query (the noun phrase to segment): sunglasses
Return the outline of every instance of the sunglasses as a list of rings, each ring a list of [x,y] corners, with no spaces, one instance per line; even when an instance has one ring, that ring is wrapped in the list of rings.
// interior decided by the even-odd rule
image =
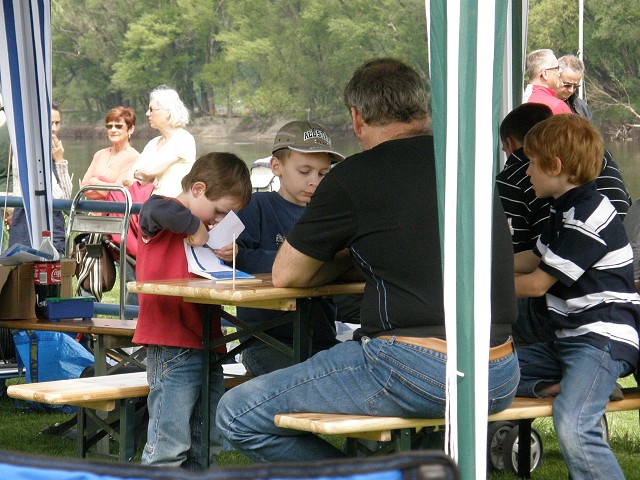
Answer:
[[[110,130],[114,128],[114,127],[118,130],[119,130],[123,129],[125,125],[123,124],[117,124],[107,123],[105,126],[107,130]]]

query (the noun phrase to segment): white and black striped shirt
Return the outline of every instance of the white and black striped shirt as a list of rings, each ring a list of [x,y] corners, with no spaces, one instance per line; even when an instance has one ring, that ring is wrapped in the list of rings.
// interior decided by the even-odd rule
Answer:
[[[640,297],[635,290],[633,280],[632,252],[621,221],[610,201],[596,190],[593,182],[572,189],[557,199],[551,201],[550,217],[533,251],[541,257],[540,268],[559,280],[546,293],[547,308],[558,338],[588,343],[603,349],[610,343],[612,358],[625,360],[635,366],[638,359],[638,328],[640,324]]]
[[[511,229],[514,253],[523,251],[532,250],[549,216],[549,203],[547,199],[541,199],[536,197],[529,178],[526,174],[529,160],[524,153],[524,149],[520,148],[510,155],[503,170],[496,176],[496,183],[504,210],[509,221]],[[608,197],[618,213],[619,218],[623,221],[631,204],[631,199],[617,165],[613,160],[609,151],[605,150],[602,169],[595,183],[598,191]]]

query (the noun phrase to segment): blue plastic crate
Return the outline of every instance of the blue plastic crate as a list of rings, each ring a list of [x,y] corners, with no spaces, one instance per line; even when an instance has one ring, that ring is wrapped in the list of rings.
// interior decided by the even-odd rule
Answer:
[[[47,299],[47,307],[49,320],[54,320],[80,318],[84,320],[89,320],[93,317],[94,311],[94,297],[74,297],[66,298],[52,297]]]

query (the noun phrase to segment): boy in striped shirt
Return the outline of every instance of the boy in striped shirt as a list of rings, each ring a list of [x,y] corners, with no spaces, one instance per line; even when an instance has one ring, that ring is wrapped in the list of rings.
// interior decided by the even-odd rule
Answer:
[[[634,371],[638,361],[638,327],[640,319],[640,297],[634,290],[632,253],[623,225],[610,201],[596,190],[594,181],[599,172],[604,147],[602,138],[586,119],[575,115],[557,115],[534,125],[525,138],[525,153],[531,161],[527,171],[537,197],[550,199],[550,217],[533,250],[515,254],[515,288],[518,297],[545,297],[549,315],[555,330],[555,340],[517,348],[521,372],[518,395],[533,397],[555,395],[553,420],[560,448],[572,479],[594,478],[623,479],[624,475],[607,443],[603,439],[599,423],[617,379]]]

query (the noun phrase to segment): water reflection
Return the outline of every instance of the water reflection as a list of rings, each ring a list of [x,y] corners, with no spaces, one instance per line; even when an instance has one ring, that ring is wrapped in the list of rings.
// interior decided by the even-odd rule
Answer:
[[[272,141],[253,141],[226,139],[196,138],[198,156],[211,151],[228,151],[236,154],[250,166],[253,161],[270,155]],[[607,148],[612,152],[614,160],[620,167],[628,189],[634,201],[640,197],[640,142],[617,142],[607,144]],[[94,154],[98,150],[108,146],[108,140],[92,139],[72,140],[63,138],[66,157],[70,163],[70,172],[74,174],[73,180],[75,190],[87,169]],[[359,146],[353,137],[335,139],[334,143],[339,150],[348,155],[358,152]],[[138,139],[134,136],[132,146],[141,152],[149,139]]]

